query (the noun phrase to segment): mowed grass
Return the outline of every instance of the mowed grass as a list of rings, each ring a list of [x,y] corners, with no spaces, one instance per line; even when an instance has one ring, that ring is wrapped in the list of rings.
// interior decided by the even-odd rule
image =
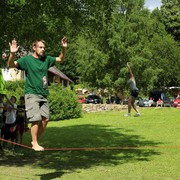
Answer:
[[[13,179],[17,179],[48,180],[52,179],[73,180],[140,180],[176,180],[180,179],[180,118],[180,109],[174,108],[140,108],[142,115],[141,117],[125,117],[123,116],[126,111],[118,111],[84,114],[82,118],[54,122],[50,122],[41,140],[42,145],[46,148],[51,148],[54,150],[47,150],[43,152],[36,152],[30,149],[22,148],[16,148],[15,151],[8,151],[0,152],[0,179],[6,180]],[[113,150],[98,150],[94,149],[84,150],[68,150],[64,151],[58,148],[99,148],[102,147],[119,147],[119,149]],[[25,137],[24,144],[30,146],[30,132],[26,132]]]

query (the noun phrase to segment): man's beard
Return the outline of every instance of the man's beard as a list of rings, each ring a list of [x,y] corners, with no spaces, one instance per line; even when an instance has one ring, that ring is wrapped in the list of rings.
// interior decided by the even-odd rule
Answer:
[[[42,58],[46,55],[44,53],[40,54],[36,52],[36,55],[40,58]]]

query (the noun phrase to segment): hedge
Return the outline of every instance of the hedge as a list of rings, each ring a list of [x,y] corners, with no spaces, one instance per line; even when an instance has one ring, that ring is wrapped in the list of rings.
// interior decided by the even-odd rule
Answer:
[[[49,86],[49,90],[50,94],[48,97],[50,106],[50,112],[51,116],[50,120],[54,121],[68,119],[81,117],[82,111],[82,109],[81,104],[78,103],[76,93],[68,87],[63,87],[59,84],[52,84]],[[7,90],[7,96],[10,98],[12,95],[16,97],[17,99],[17,105],[19,102],[19,98],[24,95],[24,81],[8,81],[6,82]]]

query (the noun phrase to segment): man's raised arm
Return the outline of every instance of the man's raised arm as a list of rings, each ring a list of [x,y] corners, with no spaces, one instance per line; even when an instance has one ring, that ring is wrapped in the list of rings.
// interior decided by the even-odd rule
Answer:
[[[56,62],[62,62],[64,59],[67,46],[67,38],[65,37],[63,37],[61,41],[61,45],[62,49],[60,54],[59,57],[56,58]]]
[[[18,51],[19,47],[18,45],[17,47],[17,43],[15,39],[11,41],[13,42],[11,43],[9,43],[10,49],[10,53],[8,61],[8,67],[10,68],[14,68],[18,67],[18,64],[15,60],[15,53]]]

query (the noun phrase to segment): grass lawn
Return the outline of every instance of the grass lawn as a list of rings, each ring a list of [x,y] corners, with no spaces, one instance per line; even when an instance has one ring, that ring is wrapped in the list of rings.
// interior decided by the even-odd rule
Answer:
[[[142,115],[141,117],[125,117],[123,116],[126,111],[118,111],[84,114],[82,118],[54,122],[50,122],[41,140],[41,144],[46,148],[55,148],[54,150],[47,150],[43,152],[36,152],[30,149],[17,147],[14,151],[0,151],[0,179],[7,180],[13,179],[48,180],[53,179],[72,180],[149,180],[179,180],[180,178],[180,117],[180,109],[174,108],[140,108]],[[100,147],[118,147],[120,148],[115,150],[97,150],[93,149],[89,150],[61,150],[56,148],[97,148]],[[30,132],[26,132],[24,138],[24,144],[30,147]],[[139,147],[135,148],[124,149],[120,147]]]

